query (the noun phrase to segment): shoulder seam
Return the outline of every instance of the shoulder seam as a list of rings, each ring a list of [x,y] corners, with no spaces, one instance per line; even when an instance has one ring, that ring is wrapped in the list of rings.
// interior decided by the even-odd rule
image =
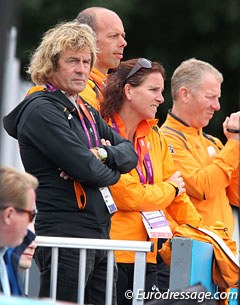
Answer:
[[[188,146],[186,142],[187,142],[187,140],[184,134],[183,133],[168,126],[163,126],[162,128],[168,129],[168,131],[166,131],[162,130],[163,134],[167,134],[172,135],[175,137],[179,138],[183,143],[186,149],[189,150]]]

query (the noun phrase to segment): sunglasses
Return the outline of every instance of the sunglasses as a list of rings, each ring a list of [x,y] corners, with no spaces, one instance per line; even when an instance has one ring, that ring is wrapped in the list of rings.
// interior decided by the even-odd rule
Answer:
[[[14,207],[17,212],[22,213],[27,213],[29,218],[29,221],[30,223],[35,220],[35,219],[37,215],[37,210],[29,210],[16,207]]]
[[[150,69],[152,68],[152,62],[149,60],[145,58],[139,58],[137,62],[129,73],[125,79],[126,82],[131,76],[132,76],[138,72],[141,68],[145,68]]]
[[[35,220],[37,214],[37,210],[29,210],[16,207],[12,207],[19,213],[24,213],[28,214],[29,221],[30,223]],[[0,210],[3,210],[9,207],[10,206],[5,206],[7,207],[0,208]]]

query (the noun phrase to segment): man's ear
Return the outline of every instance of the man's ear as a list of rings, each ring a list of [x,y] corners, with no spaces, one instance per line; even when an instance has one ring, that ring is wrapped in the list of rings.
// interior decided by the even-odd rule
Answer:
[[[3,222],[8,225],[11,224],[14,211],[14,208],[13,207],[9,207],[5,209],[4,208],[2,215]]]
[[[179,90],[179,96],[180,96],[182,101],[185,102],[187,102],[188,98],[190,92],[188,88],[183,86],[184,87],[180,87]]]

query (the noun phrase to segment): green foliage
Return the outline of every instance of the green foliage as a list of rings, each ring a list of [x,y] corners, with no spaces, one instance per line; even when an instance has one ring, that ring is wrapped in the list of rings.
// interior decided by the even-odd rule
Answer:
[[[239,76],[240,66],[240,37],[237,32],[240,28],[240,0],[153,0],[83,0],[79,1],[73,0],[21,0],[18,47],[18,55],[22,63],[22,74],[24,75],[23,67],[27,64],[30,52],[37,46],[41,36],[49,28],[58,22],[74,19],[81,10],[90,6],[102,6],[116,11],[122,19],[127,33],[126,37],[128,42],[125,53],[125,59],[136,57],[146,57],[152,60],[160,61],[165,67],[167,74],[165,88],[165,104],[159,108],[158,115],[161,124],[165,118],[167,109],[171,107],[171,100],[169,88],[171,74],[182,60],[193,57],[210,62],[224,74],[224,82],[222,88],[222,108],[220,112],[216,113],[207,130],[213,130],[216,135],[222,137],[222,123],[225,117],[234,111],[239,110],[240,94],[240,80]]]

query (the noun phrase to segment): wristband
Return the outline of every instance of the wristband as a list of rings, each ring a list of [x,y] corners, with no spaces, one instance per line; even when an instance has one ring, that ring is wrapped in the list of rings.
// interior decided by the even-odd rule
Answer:
[[[240,133],[240,129],[233,129],[227,128],[227,131],[231,133]]]
[[[178,187],[173,185],[175,189],[175,196],[176,198],[179,194],[179,188]]]
[[[168,183],[170,183],[175,189],[175,196],[176,198],[179,194],[179,189],[177,185],[175,185],[175,183],[168,181]]]

